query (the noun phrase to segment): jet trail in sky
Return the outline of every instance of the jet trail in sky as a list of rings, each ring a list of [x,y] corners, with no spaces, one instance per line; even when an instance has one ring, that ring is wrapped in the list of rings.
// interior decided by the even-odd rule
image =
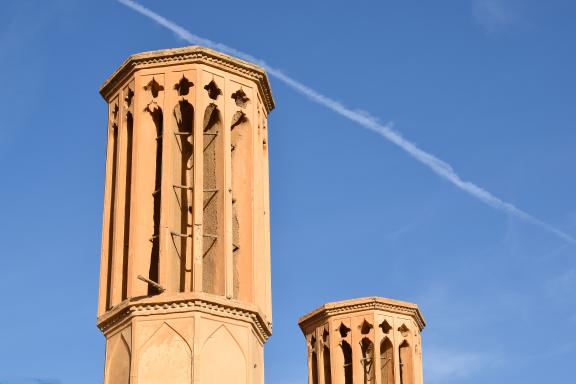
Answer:
[[[219,51],[254,63],[264,68],[269,75],[281,81],[293,89],[307,97],[314,102],[321,105],[346,118],[382,136],[402,149],[418,161],[425,165],[438,175],[463,191],[492,207],[540,227],[571,243],[576,243],[576,238],[535,217],[507,202],[500,199],[484,189],[471,182],[463,180],[450,165],[433,155],[419,148],[413,143],[406,139],[389,125],[380,123],[378,119],[365,112],[351,109],[337,101],[318,92],[306,85],[285,74],[280,70],[270,66],[264,61],[226,45],[197,36],[173,22],[132,0],[116,0],[124,5],[136,11],[175,33],[178,37],[190,43],[205,46]]]

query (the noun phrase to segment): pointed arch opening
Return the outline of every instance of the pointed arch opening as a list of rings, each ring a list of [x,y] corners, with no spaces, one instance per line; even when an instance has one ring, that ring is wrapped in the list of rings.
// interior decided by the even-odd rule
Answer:
[[[312,380],[312,384],[318,384],[318,358],[317,354],[314,350],[311,355],[311,368]]]
[[[385,337],[380,346],[380,356],[381,384],[394,384],[394,369],[393,346],[389,338]]]
[[[187,260],[192,260],[192,240],[191,240],[193,221],[193,168],[194,164],[193,149],[193,132],[194,110],[193,106],[186,100],[180,100],[173,111],[173,115],[175,123],[175,136],[177,143],[178,151],[174,155],[175,173],[177,180],[174,191],[179,209],[179,216],[178,223],[174,223],[179,228],[179,232],[186,236],[172,237],[177,249],[178,259],[171,263],[174,270],[174,276],[179,276],[179,290],[182,292],[186,290],[186,284],[191,285],[191,271],[186,271]],[[179,83],[181,87],[186,86]]]
[[[412,353],[410,345],[405,339],[400,346],[399,349],[400,376],[400,384],[414,384],[414,377],[413,362]]]
[[[363,384],[375,384],[374,359],[374,346],[372,342],[367,338],[363,338],[361,342],[361,353],[362,351],[361,365],[363,368]]]
[[[223,208],[224,203],[223,198],[224,176],[223,167],[224,163],[222,125],[222,121],[220,112],[215,104],[210,104],[205,111],[203,129],[204,144],[203,153],[203,226],[204,230],[203,237],[203,269],[202,284],[204,292],[223,295],[225,284],[224,276],[225,266],[223,246],[223,231],[224,227]]]
[[[125,185],[124,218],[123,250],[122,271],[122,300],[125,300],[128,296],[128,276],[129,254],[131,215],[132,182],[133,162],[133,118],[132,113],[128,112],[126,116],[126,162]]]
[[[343,357],[344,384],[353,384],[353,376],[352,355],[352,349],[350,345],[347,341],[342,341],[341,345]]]
[[[323,350],[323,360],[324,380],[324,384],[330,384],[332,383],[331,372],[331,361],[330,348],[326,345],[324,345]]]

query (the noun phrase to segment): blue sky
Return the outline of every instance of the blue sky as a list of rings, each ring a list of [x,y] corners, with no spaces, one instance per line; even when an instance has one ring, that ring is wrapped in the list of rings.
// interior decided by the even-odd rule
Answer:
[[[438,383],[571,382],[576,349],[576,246],[560,236],[509,213],[491,207],[444,180],[389,141],[315,103],[273,78],[272,85],[278,108],[270,115],[270,137],[274,334],[266,346],[266,383],[279,384],[305,383],[306,375],[305,344],[296,323],[298,317],[324,302],[360,296],[377,295],[418,302],[428,322],[423,341],[426,383]],[[570,236],[576,236],[576,104],[576,52],[574,47],[576,4],[567,0],[447,0],[440,2],[345,1],[321,2],[203,2],[142,0],[143,4],[194,33],[251,54],[325,95],[389,123],[407,139],[451,165],[460,176]],[[6,0],[0,14],[0,113],[0,170],[4,181],[0,190],[0,265],[4,293],[0,324],[0,384],[89,384],[102,382],[104,340],[95,326],[104,173],[106,106],[97,91],[100,84],[131,52],[187,45],[171,32],[113,0],[87,2]]]

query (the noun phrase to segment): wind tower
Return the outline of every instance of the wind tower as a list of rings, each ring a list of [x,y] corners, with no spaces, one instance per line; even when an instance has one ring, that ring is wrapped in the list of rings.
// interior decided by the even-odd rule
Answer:
[[[106,337],[105,384],[181,384],[264,383],[263,345],[271,334],[271,311],[267,115],[274,107],[269,81],[263,69],[250,63],[198,46],[149,52],[130,56],[99,89],[109,107],[105,193],[98,316],[97,325]]]
[[[422,365],[421,332],[425,325],[424,320],[417,305],[411,303],[377,297],[362,298],[330,303],[326,304],[304,316],[299,321],[300,327],[306,338],[308,355],[308,384],[423,384]]]

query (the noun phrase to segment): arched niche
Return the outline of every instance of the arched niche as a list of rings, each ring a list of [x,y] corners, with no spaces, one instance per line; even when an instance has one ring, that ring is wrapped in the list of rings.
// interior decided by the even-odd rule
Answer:
[[[330,384],[332,383],[331,372],[331,359],[330,348],[326,345],[324,345],[323,350],[323,358],[324,380],[324,384]]]
[[[344,384],[353,384],[353,375],[352,354],[352,349],[350,345],[347,341],[342,341],[341,346],[343,359],[343,362]]]
[[[363,368],[363,384],[375,384],[374,359],[374,346],[371,340],[367,338],[363,338],[360,344],[361,348],[362,356],[361,365]]]
[[[203,272],[202,281],[203,291],[220,295],[224,295],[224,276],[225,267],[223,245],[224,217],[223,218],[224,178],[223,166],[224,162],[222,124],[221,114],[215,104],[210,104],[205,111],[203,122],[203,196],[203,226],[204,230],[203,237]]]
[[[245,301],[251,301],[252,297],[253,266],[252,259],[252,214],[253,166],[253,153],[252,130],[250,122],[243,112],[239,111],[233,116],[231,127],[231,147],[232,213],[233,245],[232,243],[234,273],[233,274],[233,297]]]
[[[177,211],[174,215],[173,228],[178,228],[178,232],[185,236],[172,237],[173,244],[176,246],[177,258],[170,260],[169,264],[172,271],[172,276],[179,276],[178,283],[174,285],[179,287],[179,291],[185,291],[187,280],[190,287],[191,283],[191,271],[186,271],[186,260],[192,260],[192,242],[191,238],[193,223],[193,160],[193,134],[194,108],[187,100],[180,100],[174,108],[172,114],[174,135],[177,150],[173,151],[174,184],[173,189],[176,199]],[[186,84],[181,81],[179,85],[182,92],[186,91]]]
[[[221,326],[208,338],[201,351],[200,358],[201,362],[200,383],[205,384],[220,384],[224,383],[235,384],[247,384],[247,379],[246,358],[240,346],[229,331],[226,326]]]
[[[400,346],[399,349],[400,376],[400,384],[414,384],[414,377],[413,360],[412,353],[410,345],[405,339]]]
[[[172,328],[168,324],[163,324],[160,328],[146,343],[141,352],[138,367],[138,384],[191,384],[192,380],[192,356],[190,348],[186,341]]]
[[[129,384],[130,378],[130,374],[131,354],[127,343],[122,335],[119,334],[110,341],[110,353],[108,359],[106,379],[106,384]]]
[[[318,358],[317,354],[314,350],[311,355],[311,366],[312,384],[317,384],[319,383],[318,362]]]
[[[380,346],[380,368],[381,384],[394,384],[395,380],[394,375],[394,351],[393,346],[389,338],[385,337]]]

